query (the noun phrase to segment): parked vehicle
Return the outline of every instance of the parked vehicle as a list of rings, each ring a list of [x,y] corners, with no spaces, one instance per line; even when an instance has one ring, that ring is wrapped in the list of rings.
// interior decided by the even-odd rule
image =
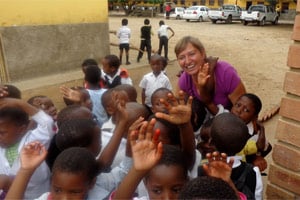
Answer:
[[[170,16],[168,17],[175,19],[182,19],[183,17],[184,12],[185,14],[185,9],[182,7],[174,7],[176,8],[172,8],[170,12]],[[164,15],[165,19],[166,17],[166,12]]]
[[[212,23],[216,23],[218,21],[225,21],[226,23],[230,23],[233,21],[238,21],[242,20],[240,18],[242,11],[242,10],[239,6],[235,5],[223,5],[223,6],[218,9],[220,10],[209,10],[208,15],[208,16],[212,22]]]
[[[266,22],[270,22],[273,24],[278,24],[278,14],[274,9],[274,8],[268,5],[265,5],[260,4],[256,5],[251,5],[247,11],[243,11],[241,15],[241,19],[244,25],[246,25],[249,23],[257,23],[257,25],[264,26]]]
[[[186,9],[184,14],[183,15],[183,19],[185,19],[187,21],[194,20],[202,22],[203,21],[208,20],[208,14],[209,8],[205,6],[192,6]]]

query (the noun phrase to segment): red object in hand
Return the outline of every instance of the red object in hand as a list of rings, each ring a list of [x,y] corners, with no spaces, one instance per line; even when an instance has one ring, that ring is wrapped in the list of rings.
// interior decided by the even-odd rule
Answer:
[[[160,129],[156,129],[153,137],[153,140],[156,142],[159,140],[160,132],[161,134]]]

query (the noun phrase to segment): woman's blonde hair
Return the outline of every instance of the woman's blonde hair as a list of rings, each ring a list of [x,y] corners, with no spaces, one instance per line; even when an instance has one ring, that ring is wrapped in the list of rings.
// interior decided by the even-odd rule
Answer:
[[[181,53],[186,47],[189,43],[193,45],[194,47],[200,51],[200,53],[205,53],[205,49],[203,45],[198,38],[197,38],[190,36],[186,36],[182,38],[177,42],[177,43],[175,47],[175,53],[177,58],[180,52]]]

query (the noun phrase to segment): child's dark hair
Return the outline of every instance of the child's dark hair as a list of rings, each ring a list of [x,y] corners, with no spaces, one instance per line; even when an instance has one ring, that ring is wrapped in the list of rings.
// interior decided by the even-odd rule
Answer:
[[[183,152],[180,149],[180,148],[173,145],[169,145],[165,144],[163,146],[163,151],[162,156],[158,163],[157,162],[156,166],[160,165],[164,165],[169,166],[173,165],[182,167],[184,174],[186,179],[188,179],[188,170],[186,164],[185,166],[185,161]],[[145,178],[146,182],[147,181],[148,175]]]
[[[238,199],[238,198],[235,192],[231,186],[226,182],[219,178],[212,177],[208,176],[202,176],[187,182],[182,189],[179,195],[178,199],[187,200],[209,199]]]
[[[201,101],[196,98],[193,98],[192,103],[192,109],[191,122],[193,129],[193,131],[197,131],[201,126],[202,125],[204,120],[205,120],[206,113],[205,104]]]
[[[98,66],[98,64],[96,60],[95,59],[87,58],[89,59],[85,59],[82,64],[81,66],[84,67],[92,65],[97,66]]]
[[[113,55],[107,55],[103,58],[108,61],[108,65],[110,68],[114,68],[119,69],[120,65],[120,61],[118,57],[117,56],[112,54]]]
[[[0,109],[0,119],[3,120],[10,122],[17,126],[28,125],[29,121],[29,117],[27,113],[21,109],[13,107],[5,107]]]
[[[137,102],[137,91],[135,87],[131,85],[127,84],[122,84],[117,86],[113,89],[116,91],[125,91],[127,93],[129,100],[129,102]]]
[[[163,20],[160,20],[159,23],[159,25],[164,25],[165,24]]]
[[[59,130],[56,137],[56,144],[58,148],[62,151],[68,148],[73,147],[88,147],[93,142],[94,136],[93,137],[95,126],[97,126],[97,123],[91,119],[72,119],[64,122],[59,128]]]
[[[234,156],[234,155],[242,150],[246,143],[249,138],[248,129],[245,123],[238,117],[231,113],[222,113],[214,118],[211,129],[211,133],[212,143],[217,149],[220,152],[226,153],[229,156]]]
[[[37,96],[33,96],[28,99],[27,102],[28,103],[33,106],[37,106],[35,105],[34,104],[34,100],[37,98],[47,98],[47,96],[43,95],[35,95]]]
[[[21,93],[20,89],[13,85],[7,84],[3,85],[6,87],[7,87],[8,96],[7,97],[19,99],[21,99]]]
[[[124,18],[123,20],[122,18],[122,25],[124,26],[128,25],[128,19]]]
[[[210,138],[210,133],[209,135],[205,134],[201,134],[202,130],[206,130],[207,128],[211,128],[213,122],[213,118],[211,118],[209,119],[203,123],[203,124],[201,128],[200,133],[201,140],[207,142],[209,141],[211,137]]]
[[[58,128],[66,121],[72,119],[77,118],[76,115],[78,112],[79,111],[83,109],[88,110],[86,111],[90,112],[88,108],[78,105],[72,105],[65,107],[58,113],[57,120],[57,124]]]
[[[144,23],[145,25],[149,25],[150,24],[150,20],[146,18],[145,20],[144,18]]]
[[[152,93],[151,98],[151,104],[155,103],[154,102],[154,99],[155,95],[159,92],[164,92],[168,94],[168,93],[172,93],[172,91],[167,88],[162,87],[157,89]]]
[[[255,114],[258,115],[261,110],[262,106],[262,103],[260,99],[257,95],[250,93],[245,93],[247,94],[243,94],[240,98],[242,97],[246,97],[251,100],[254,106],[255,110]]]
[[[101,77],[101,71],[99,67],[98,66],[90,65],[91,66],[87,66],[85,74],[85,80],[89,83],[95,85],[99,84]]]
[[[56,159],[53,166],[52,174],[54,174],[56,171],[69,173],[74,174],[80,174],[84,175],[87,179],[87,181],[92,182],[96,177],[99,173],[99,168],[94,156],[91,152],[84,148],[77,147],[73,147],[65,150],[61,153],[59,155]]]

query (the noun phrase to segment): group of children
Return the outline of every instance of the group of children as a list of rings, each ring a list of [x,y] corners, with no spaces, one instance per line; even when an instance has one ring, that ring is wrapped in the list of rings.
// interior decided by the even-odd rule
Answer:
[[[151,72],[143,76],[139,85],[142,89],[140,104],[137,99],[137,92],[127,71],[121,68],[119,58],[114,55],[105,56],[101,61],[102,70],[94,59],[86,59],[82,64],[84,82],[82,86],[67,87],[61,85],[60,90],[66,106],[58,112],[50,98],[41,95],[33,97],[27,101],[21,100],[21,93],[16,87],[9,85],[0,87],[0,199],[160,199],[262,199],[262,186],[261,173],[268,167],[265,158],[273,147],[266,139],[263,125],[257,121],[262,105],[260,100],[256,95],[248,93],[241,96],[229,111],[224,109],[222,114],[204,120],[206,111],[200,101],[187,97],[181,90],[175,97],[170,81],[164,71],[167,62],[165,57],[155,54],[150,57]]]
[[[121,65],[124,51],[125,49],[126,61],[125,65],[130,65],[129,56],[130,42],[131,34],[131,30],[128,26],[128,19],[124,18],[121,22],[122,26],[120,27],[118,31],[112,31],[113,34],[114,32],[119,39],[119,51],[120,49],[119,58]],[[153,52],[151,42],[151,36],[154,35],[149,19],[145,19],[144,21],[144,25],[141,27],[140,32],[140,39],[141,37],[140,47],[138,50],[139,52],[137,58],[137,62],[139,62],[142,57],[145,50],[146,48],[148,62],[150,62],[151,53]],[[159,41],[159,47],[157,53],[159,55],[161,55],[162,51],[163,48],[164,50],[164,57],[168,62],[168,40],[172,37],[173,37],[175,33],[173,29],[167,25],[165,23],[162,19],[159,23],[159,28],[157,32],[158,37]],[[169,30],[172,34],[169,38],[168,34]]]

